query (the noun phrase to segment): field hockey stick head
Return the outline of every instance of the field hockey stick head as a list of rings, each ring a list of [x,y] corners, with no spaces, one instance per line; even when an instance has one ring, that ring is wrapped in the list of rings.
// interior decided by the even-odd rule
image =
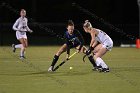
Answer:
[[[87,55],[84,55],[83,58],[83,62],[85,62],[85,59]]]

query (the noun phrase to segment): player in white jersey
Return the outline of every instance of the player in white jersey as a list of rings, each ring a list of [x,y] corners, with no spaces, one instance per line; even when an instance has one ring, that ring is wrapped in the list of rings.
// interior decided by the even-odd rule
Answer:
[[[112,40],[106,33],[99,29],[93,28],[91,24],[88,20],[86,20],[83,26],[83,27],[85,31],[85,32],[90,33],[91,37],[90,47],[88,51],[87,52],[88,56],[92,51],[94,55],[94,59],[97,66],[100,71],[105,72],[109,72],[109,68],[102,59],[101,57],[105,54],[106,54],[106,52],[111,50],[113,46],[113,42]]]
[[[17,31],[16,32],[16,37],[20,42],[22,44],[16,44],[18,45],[12,44],[13,50],[14,53],[16,49],[16,48],[20,48],[21,49],[20,54],[20,59],[24,59],[25,58],[24,54],[26,47],[27,49],[28,43],[26,32],[28,32],[32,33],[33,31],[30,29],[29,28],[27,23],[28,21],[26,17],[25,18],[26,14],[26,10],[22,9],[21,8],[20,14],[21,18],[20,16],[16,21],[13,26],[13,30]]]

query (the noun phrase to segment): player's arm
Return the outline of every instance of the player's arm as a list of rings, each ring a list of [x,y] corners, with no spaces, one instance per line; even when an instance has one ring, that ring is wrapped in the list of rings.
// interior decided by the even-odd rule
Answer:
[[[90,36],[91,34],[91,40],[89,48],[86,52],[86,55],[89,55],[94,48],[94,44],[95,46],[97,42],[96,43],[95,36],[95,31],[91,31]]]
[[[95,32],[92,31],[90,35],[91,35],[91,38],[90,47],[94,46],[95,42],[96,44],[95,36]]]
[[[31,33],[33,32],[28,26],[28,20],[27,18],[26,25],[26,30]]]
[[[16,31],[20,29],[17,28],[19,24],[19,20],[17,19],[12,28],[14,28],[12,29]]]
[[[93,50],[99,43],[95,38],[95,36],[97,33],[97,31],[91,31],[93,32],[93,36],[92,37],[94,41],[94,42],[91,47],[92,47]],[[92,29],[95,30],[97,29]]]
[[[93,48],[93,49],[97,46],[98,42],[96,39],[91,47]]]

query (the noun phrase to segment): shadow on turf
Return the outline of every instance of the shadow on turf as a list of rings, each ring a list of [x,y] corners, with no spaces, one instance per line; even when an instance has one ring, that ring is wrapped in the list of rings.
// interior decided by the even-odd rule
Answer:
[[[55,72],[51,72],[43,71],[44,72],[31,73],[29,73],[33,75],[40,74],[47,74],[55,76],[73,76],[84,75],[94,73],[100,73],[98,71],[94,71],[84,72],[75,71],[71,71],[65,72],[67,71],[61,72],[63,71],[59,72],[60,71]],[[117,68],[112,68],[110,73],[115,72],[113,73],[118,72],[118,73],[121,72],[125,72],[123,71],[132,72],[140,72],[140,68],[138,67],[115,67]]]
[[[31,73],[29,74],[32,75],[37,75],[41,74],[46,75],[47,73],[47,75],[60,76],[71,76],[80,75],[84,75],[92,73],[93,72],[87,72],[89,73],[85,72],[75,72],[77,71],[71,72],[53,72],[41,71],[43,72]]]
[[[28,76],[35,75],[46,75],[51,76],[49,75],[56,76],[76,76],[89,74],[93,73],[93,71],[89,72],[75,72],[77,71],[72,72],[68,71],[70,72],[51,72],[43,71],[41,72],[27,73],[13,74],[15,73],[10,74],[6,74],[5,72],[5,74],[1,73],[0,74],[1,75],[16,76],[25,76],[30,75]]]
[[[120,72],[128,71],[131,72],[140,72],[140,67],[116,67],[112,68],[113,71]]]
[[[70,71],[66,72],[67,71],[61,72],[63,71],[59,72],[60,71],[55,72],[41,71],[40,72],[26,73],[15,74],[15,73],[8,74],[4,73],[0,73],[0,75],[6,75],[15,76],[19,76],[34,75],[40,75],[38,74],[42,75],[46,75],[61,76],[71,76],[84,75],[88,74],[95,73],[95,71],[85,72],[74,71]],[[140,68],[138,67],[120,67],[116,68],[112,68],[111,71],[112,72],[121,72],[125,71],[132,72],[140,72]],[[98,73],[97,71],[96,73]]]
[[[17,73],[19,74],[11,73],[0,73],[0,75],[14,76],[21,76],[34,75],[54,75],[52,76],[59,75],[57,76],[64,74],[65,75],[69,75],[67,74],[71,75],[69,74],[74,75],[83,75],[88,73],[83,73],[75,72],[71,73],[73,72],[53,72],[41,71],[43,72],[39,72],[29,73]]]

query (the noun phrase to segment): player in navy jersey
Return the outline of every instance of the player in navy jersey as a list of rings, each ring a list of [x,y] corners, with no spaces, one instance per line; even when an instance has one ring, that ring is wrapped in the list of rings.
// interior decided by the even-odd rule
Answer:
[[[53,59],[52,63],[48,70],[49,71],[53,71],[54,66],[58,60],[60,55],[64,52],[68,51],[67,52],[67,59],[69,57],[70,53],[70,49],[72,48],[76,48],[78,53],[79,52],[80,52],[83,45],[83,43],[82,39],[79,39],[80,36],[82,38],[81,34],[76,30],[74,30],[74,24],[72,20],[70,20],[68,21],[67,30],[64,35],[65,42],[58,51],[55,55]]]
[[[74,29],[74,24],[72,20],[70,20],[68,21],[67,30],[64,35],[65,41],[65,42],[58,51],[55,55],[53,59],[52,63],[48,70],[48,71],[52,72],[50,71],[53,71],[54,67],[58,60],[60,55],[64,52],[67,52],[67,59],[69,57],[70,53],[70,49],[72,48],[76,48],[78,53],[81,52],[85,53],[84,52],[84,50],[86,50],[85,46],[84,48],[83,45],[84,41],[82,36],[79,31]]]

